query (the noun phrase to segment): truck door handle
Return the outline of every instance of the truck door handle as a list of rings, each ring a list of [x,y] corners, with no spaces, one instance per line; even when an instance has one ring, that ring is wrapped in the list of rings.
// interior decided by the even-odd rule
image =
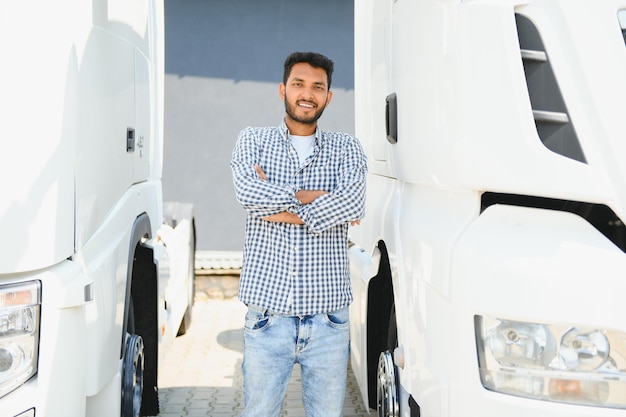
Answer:
[[[135,148],[135,130],[132,128],[127,128],[126,143],[126,151],[129,153],[134,152]]]
[[[386,97],[386,137],[389,142],[393,144],[397,143],[398,138],[397,125],[397,97],[394,92]]]

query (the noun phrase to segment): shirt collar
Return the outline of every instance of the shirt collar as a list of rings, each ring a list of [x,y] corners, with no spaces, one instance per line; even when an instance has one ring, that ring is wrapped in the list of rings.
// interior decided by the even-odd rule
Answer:
[[[285,120],[283,119],[279,127],[279,131],[281,132],[283,136],[286,141],[289,141],[289,131],[286,124]],[[323,141],[324,137],[323,132],[319,127],[319,125],[316,126],[315,135],[315,143],[319,144],[320,147],[323,143]]]

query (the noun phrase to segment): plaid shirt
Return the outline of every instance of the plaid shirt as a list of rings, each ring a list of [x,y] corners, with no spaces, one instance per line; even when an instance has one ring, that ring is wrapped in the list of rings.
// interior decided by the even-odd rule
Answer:
[[[232,156],[231,165],[237,199],[247,211],[245,247],[240,282],[239,298],[243,303],[256,305],[280,314],[308,315],[330,312],[349,305],[352,299],[347,252],[348,229],[351,222],[364,216],[366,157],[358,140],[347,134],[322,131],[316,128],[313,154],[300,166],[297,153],[290,143],[287,127],[284,120],[279,127],[245,128],[240,134]],[[285,211],[297,214],[306,225],[271,222],[261,219]],[[294,196],[297,190],[322,190],[330,192],[319,197],[309,204],[304,205]],[[254,169],[255,164],[260,165],[267,177],[267,181],[261,180]]]

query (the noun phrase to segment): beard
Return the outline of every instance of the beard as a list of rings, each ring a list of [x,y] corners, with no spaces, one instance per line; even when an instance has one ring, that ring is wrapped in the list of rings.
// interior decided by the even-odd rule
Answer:
[[[285,99],[284,101],[285,105],[285,109],[288,116],[293,120],[300,123],[307,124],[312,125],[310,124],[315,124],[322,114],[325,109],[325,105],[316,109],[316,112],[312,116],[308,117],[301,117],[296,114],[296,109]]]

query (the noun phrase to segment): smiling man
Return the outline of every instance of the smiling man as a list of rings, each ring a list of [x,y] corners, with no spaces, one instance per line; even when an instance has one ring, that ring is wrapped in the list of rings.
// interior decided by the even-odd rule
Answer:
[[[248,306],[244,329],[244,417],[266,417],[279,416],[286,389],[295,362],[301,365],[304,409],[307,417],[330,417],[342,415],[349,351],[348,307],[352,300],[347,253],[348,228],[359,223],[364,214],[366,159],[359,141],[348,134],[322,131],[316,123],[332,99],[331,84],[334,62],[319,53],[295,52],[285,60],[283,80],[279,87],[279,95],[285,106],[285,119],[278,127],[245,128],[240,134],[232,156],[231,166],[237,199],[247,212],[244,258],[240,280],[239,299]]]
[[[280,96],[284,100],[287,117],[286,123],[290,133],[300,135],[310,135],[314,133],[317,121],[325,108],[330,102],[332,98],[332,91],[329,90],[327,72],[321,67],[314,67],[310,64],[305,62],[299,62],[292,65],[290,73],[279,86]]]

